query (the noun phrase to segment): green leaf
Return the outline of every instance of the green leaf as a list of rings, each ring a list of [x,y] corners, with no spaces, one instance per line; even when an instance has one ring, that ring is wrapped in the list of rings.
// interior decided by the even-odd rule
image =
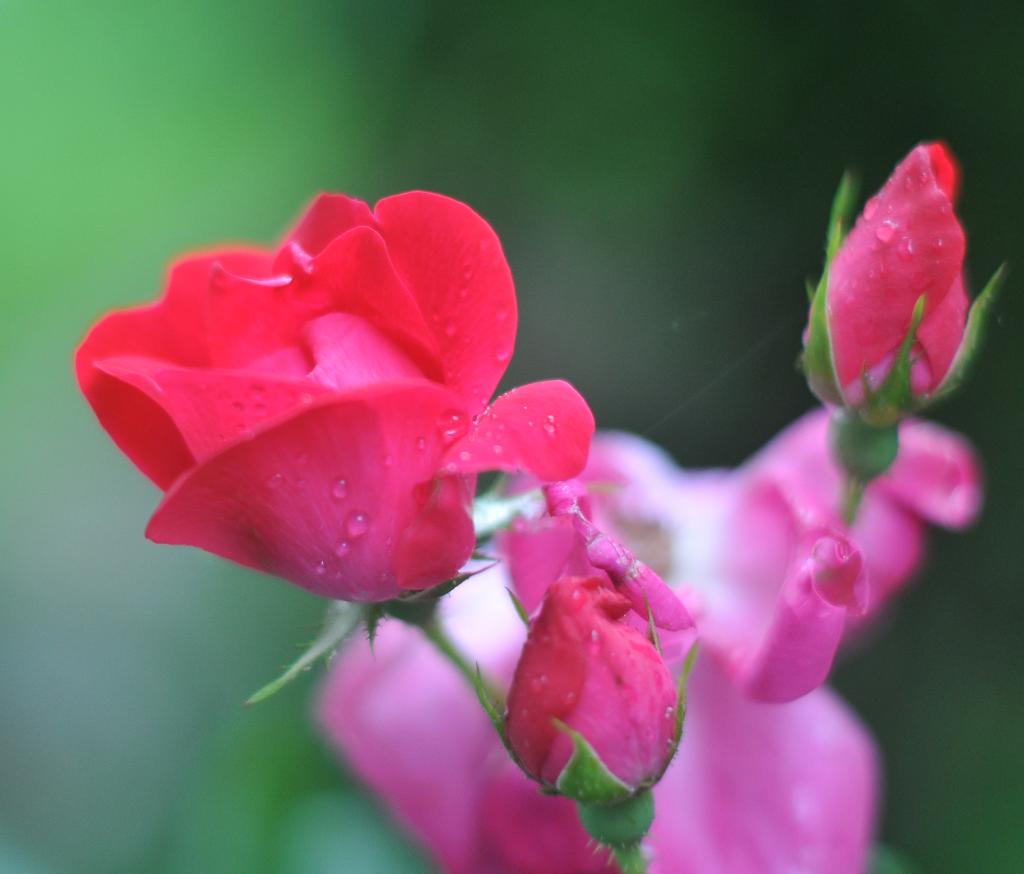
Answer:
[[[272,696],[305,671],[310,669],[315,662],[332,654],[342,642],[360,623],[366,614],[365,606],[341,601],[331,601],[328,606],[325,622],[322,630],[301,656],[276,679],[262,687],[245,701],[246,706],[254,705]]]
[[[907,333],[898,351],[896,359],[886,378],[877,391],[872,391],[867,381],[866,374],[861,374],[865,392],[865,400],[857,410],[863,420],[872,426],[885,426],[892,425],[914,408],[914,399],[911,387],[911,351],[916,339],[916,334],[924,315],[926,300],[922,294],[916,301]]]
[[[475,533],[479,544],[487,540],[500,531],[508,527],[518,517],[524,515],[543,503],[543,497],[538,489],[511,496],[496,495],[493,490],[477,497],[473,504],[472,515]]]
[[[588,741],[579,733],[556,718],[555,725],[572,738],[574,746],[573,754],[556,781],[556,787],[561,794],[584,804],[595,804],[604,805],[624,800],[634,794],[634,789],[623,782],[608,770]]]
[[[959,388],[970,374],[979,351],[982,347],[993,307],[1008,272],[1008,266],[1005,262],[996,271],[971,306],[965,328],[963,339],[946,376],[942,383],[927,400],[928,403],[946,398]]]

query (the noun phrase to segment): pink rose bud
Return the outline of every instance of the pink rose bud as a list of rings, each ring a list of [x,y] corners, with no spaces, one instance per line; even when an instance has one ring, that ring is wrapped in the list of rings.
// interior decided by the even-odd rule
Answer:
[[[541,610],[533,623],[516,669],[508,700],[507,734],[511,746],[529,774],[546,785],[556,786],[574,753],[574,731],[588,743],[609,774],[622,783],[625,794],[656,783],[675,749],[677,692],[671,675],[653,643],[620,619],[631,609],[627,598],[604,585],[599,578],[566,578],[556,581],[547,591]]]
[[[900,163],[882,189],[867,202],[857,222],[838,248],[849,190],[840,188],[829,237],[830,262],[813,301],[805,341],[804,365],[812,388],[825,403],[853,408],[871,424],[889,424],[955,386],[975,345],[967,322],[969,303],[963,278],[965,235],[954,210],[959,187],[959,169],[944,143],[920,144]]]

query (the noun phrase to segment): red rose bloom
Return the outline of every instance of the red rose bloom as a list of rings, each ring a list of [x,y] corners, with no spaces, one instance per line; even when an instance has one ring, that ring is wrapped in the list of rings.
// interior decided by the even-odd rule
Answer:
[[[320,196],[276,251],[235,248],[187,257],[172,266],[165,295],[155,304],[110,314],[95,325],[76,354],[76,372],[81,389],[114,442],[166,493],[146,532],[153,541],[197,546],[247,566],[281,576],[319,595],[376,602],[453,577],[475,546],[469,511],[477,471],[526,469],[545,480],[574,476],[585,464],[594,418],[581,397],[564,381],[534,383],[511,391],[486,406],[512,355],[517,321],[513,282],[498,239],[486,222],[464,204],[436,194],[413,192],[384,199],[372,210],[363,202],[339,195]]]

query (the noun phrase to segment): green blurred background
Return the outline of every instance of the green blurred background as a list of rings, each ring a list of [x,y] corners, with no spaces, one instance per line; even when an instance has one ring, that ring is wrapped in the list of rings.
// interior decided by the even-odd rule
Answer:
[[[418,2],[64,2],[0,0],[0,253],[0,872],[389,872],[426,870],[324,750],[306,723],[312,677],[249,712],[240,704],[307,640],[322,608],[311,596],[197,552],[150,545],[141,534],[159,495],[117,452],[97,426],[71,380],[70,356],[83,331],[102,311],[154,296],[171,255],[228,238],[271,242],[317,190],[340,190],[372,200],[418,186],[468,201],[493,223],[505,243],[521,299],[520,342],[508,382],[565,375],[589,398],[601,425],[636,430],[664,443],[687,466],[735,464],[813,403],[793,366],[804,312],[803,280],[818,269],[827,206],[842,168],[856,166],[873,189],[915,141],[944,136],[959,154],[966,174],[962,204],[975,290],[1004,257],[1021,264],[1023,17],[980,4],[895,2],[883,6],[788,3],[766,15],[756,3],[518,3],[504,7]],[[1021,283],[1012,275],[975,383],[936,416],[973,437],[986,461],[990,493],[982,522],[965,536],[934,535],[929,567],[869,647],[848,655],[835,680],[880,739],[888,782],[882,836],[929,872],[1024,871],[1023,579],[1016,553],[1023,519]]]

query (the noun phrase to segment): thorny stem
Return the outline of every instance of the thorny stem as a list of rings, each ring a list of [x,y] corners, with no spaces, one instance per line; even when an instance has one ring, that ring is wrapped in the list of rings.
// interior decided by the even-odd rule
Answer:
[[[647,874],[647,860],[640,843],[636,844],[614,847],[613,852],[622,874]]]
[[[476,687],[478,677],[480,673],[477,664],[470,661],[449,636],[440,621],[435,616],[420,625],[426,637],[443,656],[453,665],[472,687]],[[483,678],[483,685],[492,702],[499,707],[503,705],[504,695],[496,685],[487,678]]]

